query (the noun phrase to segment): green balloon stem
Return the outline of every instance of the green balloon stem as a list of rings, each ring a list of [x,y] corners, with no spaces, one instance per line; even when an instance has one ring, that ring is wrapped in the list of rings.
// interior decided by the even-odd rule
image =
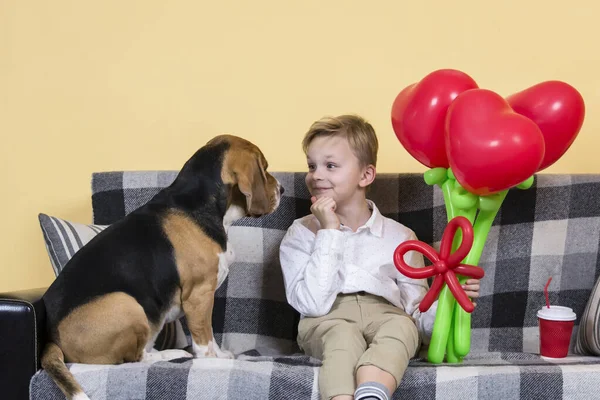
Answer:
[[[448,215],[449,220],[453,218],[457,211],[453,204],[451,200],[451,195],[454,185],[454,181],[447,179],[441,186],[443,196],[446,209],[447,217]]]
[[[469,253],[462,263],[477,266],[481,257],[488,236],[494,220],[508,192],[509,191],[505,190],[495,195],[495,198],[491,199],[494,209],[482,210],[478,214],[473,227],[474,239],[472,247]],[[457,302],[453,311],[454,316],[453,320],[454,330],[454,350],[458,357],[465,357],[470,351],[471,314],[466,312]],[[461,284],[465,283],[468,278],[460,276],[459,280]]]
[[[444,284],[439,296],[437,309],[431,338],[428,350],[428,361],[435,364],[443,362],[449,336],[451,329],[452,315],[455,299],[445,283]]]
[[[454,344],[455,340],[454,335],[454,324],[455,323],[451,322],[450,330],[449,332],[447,345],[446,350],[446,361],[449,363],[459,363],[460,361],[455,351]]]

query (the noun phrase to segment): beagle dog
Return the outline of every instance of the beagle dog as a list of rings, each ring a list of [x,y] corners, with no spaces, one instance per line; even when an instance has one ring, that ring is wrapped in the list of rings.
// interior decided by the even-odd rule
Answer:
[[[187,161],[172,184],[162,190],[146,204],[104,230],[75,254],[43,296],[47,312],[47,342],[42,357],[42,365],[68,399],[89,399],[64,363],[111,364],[169,358],[168,352],[191,355],[181,350],[153,351],[154,341],[165,323],[185,315],[192,338],[194,357],[233,357],[231,353],[221,350],[214,339],[211,320],[215,291],[226,277],[233,253],[227,242],[227,229],[236,220],[245,216],[257,217],[271,213],[278,207],[283,190],[278,181],[267,172],[267,161],[258,147],[243,138],[223,134],[211,140]]]

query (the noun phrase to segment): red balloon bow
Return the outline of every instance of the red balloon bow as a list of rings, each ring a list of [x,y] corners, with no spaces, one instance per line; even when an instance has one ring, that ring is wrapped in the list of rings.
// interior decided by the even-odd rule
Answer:
[[[455,273],[478,279],[484,276],[483,268],[463,264],[459,264],[468,254],[472,246],[474,238],[473,227],[467,218],[459,216],[452,219],[448,224],[443,234],[439,254],[429,245],[421,241],[411,240],[401,243],[394,252],[394,263],[399,272],[406,276],[416,279],[423,279],[435,276],[432,286],[421,302],[419,308],[421,312],[427,311],[435,300],[442,288],[444,281],[458,302],[465,311],[470,313],[474,310],[474,306],[460,285]],[[404,260],[404,255],[411,250],[420,252],[433,262],[433,265],[421,268],[414,268],[407,265]],[[459,247],[454,253],[450,254],[451,248],[456,232],[460,226],[463,238]]]

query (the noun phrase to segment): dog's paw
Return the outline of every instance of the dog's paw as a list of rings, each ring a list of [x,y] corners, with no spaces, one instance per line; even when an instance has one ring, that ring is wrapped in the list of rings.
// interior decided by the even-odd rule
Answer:
[[[235,359],[235,357],[233,353],[227,350],[222,350],[218,356],[219,358],[234,359]]]
[[[230,359],[234,359],[234,356],[232,352],[225,350],[220,349],[220,348],[216,342],[213,337],[213,340],[209,342],[209,347],[213,346],[213,353],[214,351],[216,357],[221,358]]]
[[[218,358],[233,359],[235,358],[232,352],[224,350],[221,350],[217,343],[213,340],[209,341],[207,345],[196,345],[194,342],[194,350],[196,358]]]
[[[227,350],[222,350],[217,347],[215,353],[216,353],[216,357],[221,358],[229,359],[233,359],[236,357],[234,357],[233,353]]]
[[[216,357],[216,355],[209,345],[198,345],[195,343],[193,343],[193,348],[194,356],[195,358],[199,358]]]

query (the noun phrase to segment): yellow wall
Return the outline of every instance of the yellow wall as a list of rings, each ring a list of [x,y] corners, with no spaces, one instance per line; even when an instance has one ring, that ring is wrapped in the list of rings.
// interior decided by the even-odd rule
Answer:
[[[4,0],[0,5],[0,144],[1,176],[0,291],[37,287],[50,284],[52,273],[37,220],[39,211],[86,224],[91,221],[90,173],[102,170],[178,169],[192,153],[214,135],[228,131],[245,137],[260,145],[275,171],[304,170],[305,165],[299,143],[309,123],[325,114],[357,112],[371,120],[381,137],[379,172],[425,171],[398,143],[391,128],[389,109],[399,90],[437,68],[457,68],[470,74],[482,86],[506,95],[547,79],[561,79],[575,86],[586,99],[587,115],[582,132],[568,153],[546,172],[565,173],[584,172],[599,173],[600,88],[600,54],[598,50],[600,3],[594,0],[566,1],[561,0],[447,1],[231,1],[36,1]]]

